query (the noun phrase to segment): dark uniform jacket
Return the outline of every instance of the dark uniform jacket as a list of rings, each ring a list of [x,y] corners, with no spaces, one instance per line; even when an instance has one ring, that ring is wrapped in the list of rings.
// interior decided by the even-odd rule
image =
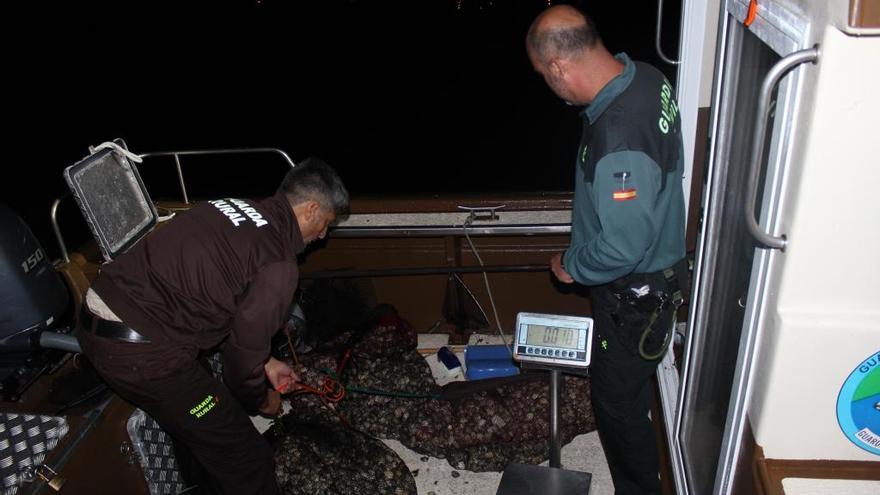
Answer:
[[[173,219],[169,224],[157,229],[127,252],[103,267],[92,287],[121,320],[152,341],[144,345],[144,373],[151,376],[169,375],[182,366],[191,364],[199,352],[222,344],[225,383],[247,409],[254,411],[262,404],[267,393],[263,365],[268,360],[271,338],[284,322],[298,282],[297,254],[303,250],[304,244],[296,218],[284,195],[280,193],[260,201],[233,199],[215,200],[197,205]]]
[[[583,112],[584,128],[577,159],[571,242],[563,258],[564,269],[579,283],[587,285],[603,284],[631,274],[652,273],[671,267],[685,256],[685,214],[681,180],[684,166],[678,109],[671,86],[658,70],[646,64],[631,61],[625,53],[615,56],[626,65],[623,72],[609,82]]]

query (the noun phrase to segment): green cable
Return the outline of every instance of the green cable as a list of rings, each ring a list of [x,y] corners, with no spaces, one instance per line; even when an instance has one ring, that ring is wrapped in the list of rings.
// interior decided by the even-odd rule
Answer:
[[[352,392],[373,395],[419,399],[433,399],[440,400],[440,394],[434,395],[417,394],[402,392],[395,392],[361,388],[357,387],[349,387],[344,387],[346,392]],[[325,368],[320,370],[325,373],[339,383],[338,377],[334,371]]]

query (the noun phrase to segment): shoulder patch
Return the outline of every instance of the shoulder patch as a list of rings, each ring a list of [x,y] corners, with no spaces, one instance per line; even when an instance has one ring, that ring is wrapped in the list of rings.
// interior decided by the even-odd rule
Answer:
[[[637,191],[633,188],[629,188],[631,189],[619,190],[613,192],[612,197],[615,201],[623,201],[635,199],[637,196]]]
[[[613,173],[613,177],[620,180],[620,188],[612,193],[612,198],[616,201],[622,201],[634,199],[638,196],[635,188],[626,188],[626,180],[631,177],[631,173],[628,171]]]

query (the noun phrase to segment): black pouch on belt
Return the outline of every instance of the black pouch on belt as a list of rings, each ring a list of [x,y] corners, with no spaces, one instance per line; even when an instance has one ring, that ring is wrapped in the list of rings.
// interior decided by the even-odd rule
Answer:
[[[616,301],[616,309],[611,312],[611,317],[618,329],[619,343],[632,353],[646,359],[657,359],[663,355],[671,337],[672,327],[672,318],[677,308],[682,303],[682,297],[678,282],[683,276],[686,266],[683,260],[674,266],[662,271],[646,274],[633,274],[612,283],[610,288]]]

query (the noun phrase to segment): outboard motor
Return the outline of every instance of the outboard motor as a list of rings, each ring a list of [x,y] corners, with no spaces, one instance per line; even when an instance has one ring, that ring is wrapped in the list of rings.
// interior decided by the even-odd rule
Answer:
[[[24,221],[13,210],[0,203],[0,299],[0,361],[7,362],[15,354],[33,350],[41,332],[50,328],[64,315],[70,300],[66,285],[50,263],[46,254]]]
[[[62,363],[69,352],[79,352],[78,342],[65,325],[64,318],[71,300],[66,284],[49,261],[47,255],[28,227],[16,213],[5,205],[0,204],[0,289],[0,401],[15,401],[43,373],[54,369]]]

